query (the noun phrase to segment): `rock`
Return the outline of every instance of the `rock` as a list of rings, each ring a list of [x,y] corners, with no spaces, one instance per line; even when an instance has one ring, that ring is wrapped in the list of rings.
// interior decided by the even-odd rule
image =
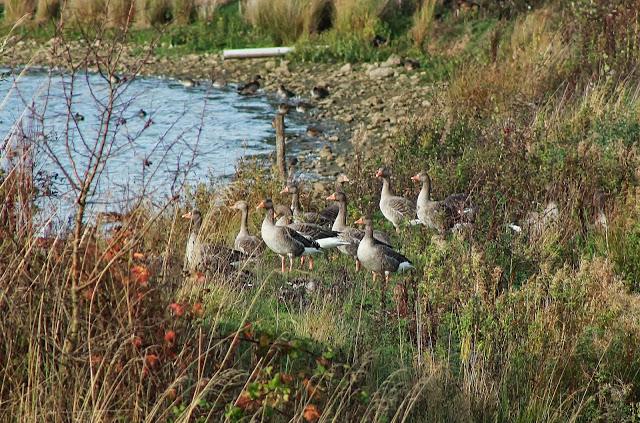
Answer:
[[[347,63],[341,67],[339,71],[344,74],[351,73],[352,71],[352,67],[351,63]]]
[[[275,60],[268,60],[264,65],[265,69],[269,70],[273,70],[276,68],[276,64]]]
[[[331,149],[328,145],[326,145],[320,150],[319,154],[321,158],[328,160],[332,160],[333,158],[333,153]]]
[[[314,192],[319,193],[321,193],[325,192],[325,187],[324,183],[320,182],[316,182],[313,184],[313,188]]]
[[[375,68],[368,72],[368,76],[372,79],[381,79],[389,77],[393,75],[394,74],[394,70],[392,68],[388,67],[383,67],[379,68]]]
[[[353,121],[354,119],[353,115],[349,114],[348,114],[343,117],[343,121],[349,123]]]
[[[339,137],[337,135],[333,135],[329,137],[328,136],[328,141],[333,142],[334,142],[334,143],[339,141]]]
[[[386,61],[381,64],[381,67],[396,67],[401,65],[402,61],[401,57],[396,54],[392,54]]]

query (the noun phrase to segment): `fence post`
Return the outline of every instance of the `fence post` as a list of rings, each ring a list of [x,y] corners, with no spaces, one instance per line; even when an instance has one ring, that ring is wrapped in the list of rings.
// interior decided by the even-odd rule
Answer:
[[[276,132],[276,165],[278,169],[282,182],[286,183],[287,179],[286,158],[285,136],[285,132],[284,115],[279,113],[278,113],[274,119],[274,124]]]

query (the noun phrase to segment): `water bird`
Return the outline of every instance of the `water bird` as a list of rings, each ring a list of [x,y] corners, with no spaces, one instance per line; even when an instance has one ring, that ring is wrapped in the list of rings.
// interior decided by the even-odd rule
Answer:
[[[321,249],[318,243],[303,236],[294,230],[286,226],[276,226],[274,218],[274,208],[272,200],[268,198],[260,203],[257,208],[265,209],[265,217],[262,224],[261,233],[263,239],[268,248],[280,256],[281,260],[281,271],[286,273],[285,261],[285,257],[289,257],[289,271],[293,271],[293,259],[304,255],[309,256],[321,253]],[[313,261],[310,259],[310,268],[313,268]]]
[[[289,227],[304,236],[317,242],[323,250],[337,247],[342,245],[346,245],[350,242],[341,239],[339,232],[316,224],[304,222],[296,222],[292,221],[294,215],[289,207],[279,205],[274,207],[274,217],[277,218],[276,225]]]
[[[288,99],[295,97],[296,95],[294,92],[288,89],[282,84],[281,83],[278,87],[277,92],[278,96],[285,100]]]
[[[221,89],[225,88],[227,84],[226,80],[221,78],[216,78],[212,83],[213,88],[220,89]]]
[[[384,36],[377,34],[372,38],[371,42],[372,46],[377,48],[382,46],[386,45],[386,44],[388,40]]]
[[[81,113],[77,112],[74,115],[74,120],[77,122],[84,121],[85,119],[85,118]]]
[[[118,84],[123,80],[116,74],[114,73],[109,75],[109,82],[112,84]]]
[[[147,116],[147,112],[143,109],[140,109],[137,115],[141,118],[145,118]]]
[[[383,276],[383,282],[381,288],[381,295],[383,308],[384,308],[386,287],[389,282],[391,273],[402,272],[415,268],[410,260],[400,253],[396,251],[388,245],[380,242],[373,237],[373,225],[372,220],[368,217],[361,217],[355,224],[365,224],[365,234],[358,246],[357,253],[357,258],[365,268],[372,272],[373,282],[375,283],[377,274]]]
[[[462,225],[470,223],[473,221],[474,208],[470,203],[467,195],[461,194],[454,194],[450,195],[441,201],[435,201],[431,199],[431,180],[427,171],[422,171],[411,177],[414,182],[422,183],[422,187],[416,203],[416,214],[418,219],[411,222],[413,224],[421,224],[429,228],[437,230],[441,232],[451,229],[456,225]]]
[[[256,93],[260,87],[260,82],[263,78],[259,75],[256,75],[253,80],[247,83],[242,85],[237,88],[238,93],[242,95],[252,95]]]
[[[237,250],[220,245],[201,243],[199,239],[199,234],[202,223],[202,216],[200,211],[194,208],[193,210],[181,216],[191,221],[191,227],[186,247],[185,255],[188,269],[203,272],[226,272],[232,269],[233,266],[237,266],[242,261],[248,259],[247,255]]]
[[[347,197],[344,192],[338,191],[327,197],[327,200],[335,202],[339,210],[332,227],[332,230],[339,232],[342,239],[347,241],[347,245],[338,246],[339,251],[354,258],[356,271],[360,271],[361,264],[357,257],[357,250],[360,242],[365,235],[363,231],[357,228],[354,228],[347,225]],[[375,230],[374,229],[373,236],[376,240],[391,247],[391,242],[389,237],[384,232]]]
[[[234,248],[239,251],[250,256],[259,256],[264,250],[264,244],[262,240],[256,236],[250,234],[248,230],[248,214],[249,216],[248,204],[244,201],[237,201],[232,207],[232,208],[241,212],[241,223],[239,231],[234,242]]]
[[[387,220],[391,222],[396,230],[399,231],[400,227],[403,222],[410,222],[414,217],[416,212],[413,203],[404,197],[393,195],[390,184],[390,179],[391,173],[389,169],[383,167],[378,169],[375,176],[383,181],[379,205],[381,211]]]
[[[307,113],[315,106],[311,104],[303,102],[299,102],[296,106],[296,111],[300,113]]]
[[[311,96],[315,99],[323,99],[329,96],[329,91],[327,87],[328,86],[314,86],[311,90]]]
[[[334,201],[338,201],[333,199],[333,202],[321,211],[320,210],[320,215],[330,220],[335,221],[338,215],[339,211],[339,204]],[[344,184],[350,181],[346,174],[341,173],[337,176],[334,184],[335,192],[338,193],[344,193]]]
[[[284,103],[280,103],[277,110],[278,114],[280,114],[285,115],[289,113],[290,107],[288,104]]]
[[[199,81],[190,78],[180,79],[179,81],[183,87],[188,88],[192,88],[200,85]]]
[[[405,70],[410,71],[420,68],[420,62],[416,60],[408,58],[406,58],[403,63]]]
[[[319,137],[322,133],[322,131],[318,128],[314,126],[308,126],[305,133],[309,137],[316,138],[314,137]]]
[[[290,185],[286,185],[280,194],[290,194],[292,199],[291,208],[293,215],[294,221],[299,222],[303,222],[314,223],[322,226],[329,227],[333,221],[315,212],[303,212],[300,202],[300,189],[298,184],[292,184]]]

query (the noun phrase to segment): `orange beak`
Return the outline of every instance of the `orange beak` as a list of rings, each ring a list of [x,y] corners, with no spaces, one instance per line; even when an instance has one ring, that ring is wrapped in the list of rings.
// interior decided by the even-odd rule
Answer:
[[[280,194],[290,193],[289,192],[289,188],[290,187],[286,186],[281,190]]]
[[[345,175],[343,175],[341,179],[342,182],[350,182],[350,179]]]
[[[375,176],[378,177],[382,177],[382,172],[381,170],[377,170]]]
[[[355,224],[360,224],[360,225],[364,224],[364,220],[363,217],[360,217],[356,222],[355,220]]]
[[[181,217],[185,219],[190,219],[188,220],[192,219],[192,213],[190,212],[183,214]]]
[[[336,201],[336,196],[334,192],[333,194],[332,194],[326,198],[326,200],[331,201]]]
[[[416,182],[420,181],[419,180],[419,175],[417,174],[413,176],[412,175],[411,180],[412,180]]]
[[[262,201],[256,206],[256,209],[265,208],[266,206],[265,207],[265,203],[266,202]]]

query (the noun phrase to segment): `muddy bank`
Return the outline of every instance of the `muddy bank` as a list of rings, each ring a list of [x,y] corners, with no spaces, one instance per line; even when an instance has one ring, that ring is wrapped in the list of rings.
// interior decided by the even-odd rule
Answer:
[[[262,85],[267,95],[274,96],[279,85],[283,84],[302,100],[315,106],[308,112],[310,124],[321,129],[319,136],[325,142],[316,156],[321,160],[306,160],[302,156],[302,167],[326,176],[335,175],[351,163],[355,154],[359,153],[365,158],[381,154],[391,145],[397,128],[410,120],[416,111],[428,107],[432,85],[421,82],[426,73],[405,57],[391,56],[385,63],[369,64],[325,64],[292,62],[284,58],[270,59],[222,60],[218,54],[187,55],[179,57],[159,57],[150,50],[126,46],[120,48],[118,72],[125,76],[133,73],[208,81],[223,80],[231,84],[248,81],[258,74],[262,76]],[[96,59],[95,52],[106,55],[108,47],[99,45],[87,46],[79,42],[63,44],[56,38],[43,45],[30,40],[9,43],[0,61],[2,66],[12,67],[27,64],[42,66],[68,68],[71,62],[75,66],[97,70],[97,63],[104,59]],[[326,99],[312,100],[310,90],[317,85],[328,86],[330,94]]]

